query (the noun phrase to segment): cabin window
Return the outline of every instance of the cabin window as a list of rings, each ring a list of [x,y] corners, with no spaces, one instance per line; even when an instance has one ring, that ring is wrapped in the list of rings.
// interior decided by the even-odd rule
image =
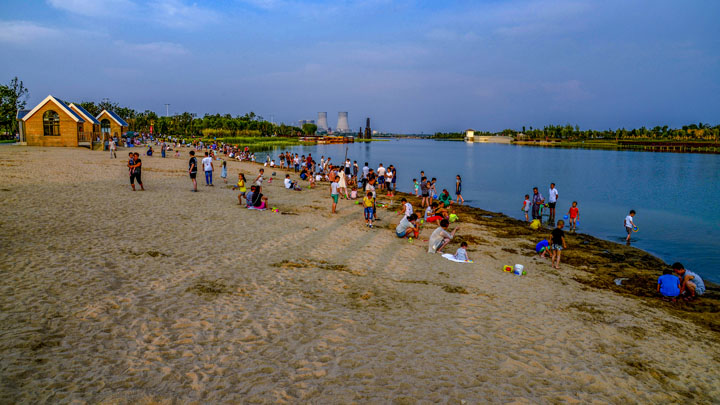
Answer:
[[[111,124],[109,119],[103,119],[101,122],[101,126],[102,132],[108,133],[108,135],[111,131]]]
[[[60,119],[58,113],[52,110],[47,110],[43,115],[43,122],[44,136],[60,136]]]

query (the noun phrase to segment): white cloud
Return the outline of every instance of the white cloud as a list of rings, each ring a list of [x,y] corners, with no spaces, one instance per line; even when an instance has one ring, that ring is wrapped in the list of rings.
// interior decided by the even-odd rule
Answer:
[[[53,28],[45,27],[29,21],[0,21],[0,42],[3,42],[19,44],[24,44],[38,40],[52,38],[57,38],[63,36],[63,33],[59,30]]]
[[[136,5],[131,0],[47,0],[48,4],[55,8],[64,10],[74,14],[93,17],[99,17],[123,15],[135,9]]]
[[[186,4],[181,0],[156,0],[149,5],[153,11],[155,20],[160,23],[169,27],[186,28],[198,26],[217,21],[219,18],[219,14],[212,10],[198,6],[197,3]]]
[[[116,41],[115,44],[121,51],[137,56],[161,58],[181,56],[189,54],[189,52],[185,47],[180,44],[167,42],[131,43],[129,43],[122,41]]]

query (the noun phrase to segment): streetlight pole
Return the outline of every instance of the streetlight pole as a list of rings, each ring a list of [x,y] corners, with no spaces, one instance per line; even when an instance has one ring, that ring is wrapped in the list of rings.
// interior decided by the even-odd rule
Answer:
[[[166,108],[166,117],[169,117],[169,105],[171,105],[167,103],[165,104]]]

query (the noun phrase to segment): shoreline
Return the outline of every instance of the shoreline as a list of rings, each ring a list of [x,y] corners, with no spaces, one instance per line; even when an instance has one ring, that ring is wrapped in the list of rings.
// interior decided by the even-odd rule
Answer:
[[[670,264],[651,253],[639,248],[581,233],[565,232],[570,250],[563,250],[562,263],[584,271],[583,277],[573,277],[574,280],[592,288],[610,291],[640,300],[646,304],[660,307],[672,314],[687,317],[697,324],[717,333],[716,337],[720,342],[720,317],[716,316],[720,311],[720,284],[703,279],[706,286],[706,293],[693,303],[681,301],[673,303],[662,301],[656,293],[657,279]],[[459,220],[451,225],[451,229],[465,222],[495,228],[502,228],[494,235],[504,239],[522,241],[523,252],[510,247],[508,253],[517,253],[530,258],[537,256],[534,249],[540,238],[548,237],[552,229],[547,227],[543,221],[539,231],[533,231],[525,221],[516,219],[501,212],[495,212],[468,205],[457,205],[453,203],[450,207],[458,214],[469,215],[469,220]],[[409,193],[396,191],[394,197],[378,194],[377,201],[388,205],[384,208],[377,208],[393,212],[400,209],[400,198],[405,197],[419,213],[421,198]],[[472,243],[483,242],[471,236],[457,235],[450,245],[454,250],[463,240]],[[243,161],[243,163],[265,168],[267,172],[276,171],[293,175],[294,170],[264,167],[263,163]],[[321,182],[315,188],[325,185],[329,186],[329,182]],[[620,286],[616,284],[615,279],[623,279]],[[393,224],[389,230],[394,231]],[[572,255],[580,252],[579,256]]]

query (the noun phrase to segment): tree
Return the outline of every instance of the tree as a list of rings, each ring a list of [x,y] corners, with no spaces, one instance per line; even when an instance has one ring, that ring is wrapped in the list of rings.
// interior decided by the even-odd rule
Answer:
[[[17,111],[25,108],[27,103],[28,89],[24,87],[24,83],[15,76],[7,86],[0,84],[0,125],[6,133],[15,134],[18,129],[18,124],[16,118]]]
[[[310,135],[315,134],[315,133],[317,130],[317,125],[309,123],[307,123],[302,125],[302,129],[303,131],[306,135]]]

